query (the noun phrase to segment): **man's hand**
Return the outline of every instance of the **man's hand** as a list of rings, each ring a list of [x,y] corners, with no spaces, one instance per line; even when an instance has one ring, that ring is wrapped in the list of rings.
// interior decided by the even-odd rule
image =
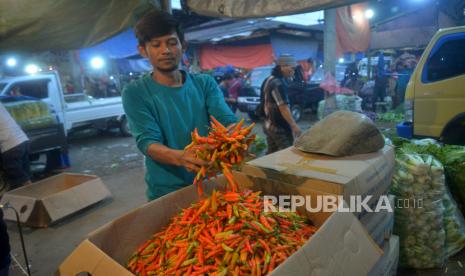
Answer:
[[[291,127],[293,134],[295,138],[299,137],[302,133],[302,132],[298,125],[297,124],[293,124]]]
[[[181,154],[179,155],[178,160],[178,166],[182,166],[186,168],[189,171],[193,172],[197,172],[200,168],[202,166],[208,166],[210,163],[195,156],[195,147],[187,150],[181,151],[180,152]]]
[[[281,114],[291,127],[292,132],[295,138],[299,137],[302,133],[301,129],[299,127],[295,121],[292,116],[289,108],[287,104],[283,104],[279,106],[279,109]]]
[[[202,165],[209,165],[209,162],[203,160],[195,156],[195,147],[188,150],[178,150],[169,148],[164,145],[154,143],[149,146],[147,153],[152,159],[161,163],[166,164],[185,167],[188,171],[198,171]],[[211,145],[203,145],[202,146],[208,147]]]

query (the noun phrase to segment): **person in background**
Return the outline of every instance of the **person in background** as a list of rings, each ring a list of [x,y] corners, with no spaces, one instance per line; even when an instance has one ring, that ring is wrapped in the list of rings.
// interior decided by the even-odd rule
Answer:
[[[82,86],[83,84],[85,94],[92,97],[96,97],[98,93],[98,87],[97,82],[92,75],[88,74],[90,75],[85,74],[87,75],[84,75],[82,81]]]
[[[341,82],[341,86],[344,87],[348,88],[353,91],[355,95],[359,95],[358,94],[361,89],[363,85],[363,84],[359,79],[359,73],[356,62],[352,62],[346,67],[343,80]]]
[[[0,141],[1,163],[7,181],[9,185],[9,189],[12,190],[31,183],[31,179],[29,158],[29,139],[20,127],[15,121],[3,105],[0,102]]]
[[[237,109],[237,102],[239,95],[240,90],[241,90],[244,85],[244,80],[240,75],[239,73],[236,73],[234,78],[230,81],[230,83],[228,91],[229,98],[232,99],[228,102],[233,113],[235,113]]]
[[[14,86],[9,92],[9,96],[18,97],[20,97],[24,95],[21,92],[21,88],[18,86]]]
[[[10,249],[9,237],[6,224],[3,218],[3,211],[0,207],[0,276],[8,276],[9,274],[9,269],[11,261],[10,253],[11,247]]]
[[[307,61],[307,68],[304,68],[304,79],[307,83],[309,81],[315,72],[315,66],[314,62],[312,58],[308,58]]]
[[[395,89],[395,106],[397,106],[403,103],[405,98],[405,93],[410,77],[413,72],[413,70],[409,68],[407,64],[401,63],[396,64],[397,81]]]
[[[386,96],[386,92],[388,83],[388,78],[386,73],[387,67],[384,60],[384,54],[382,51],[378,53],[378,63],[374,70],[375,74],[375,83],[374,87],[375,103],[378,102],[384,102]]]
[[[71,79],[69,76],[66,76],[65,79],[65,83],[64,88],[65,88],[64,90],[65,94],[70,94],[75,93],[75,89]]]
[[[207,136],[210,123],[210,114],[226,126],[238,121],[227,105],[217,83],[211,76],[204,74],[191,74],[178,68],[182,54],[186,47],[183,33],[176,18],[172,15],[163,11],[150,11],[136,24],[135,31],[138,42],[139,53],[150,61],[153,71],[134,82],[126,86],[122,93],[123,105],[133,135],[140,151],[146,156],[145,161],[147,169],[145,179],[148,187],[147,192],[148,199],[152,200],[191,184],[194,180],[195,172],[199,170],[201,165],[208,165],[207,161],[195,157],[195,149],[183,150],[191,141],[191,133],[196,127],[200,135]]]
[[[219,87],[223,93],[226,102],[231,109],[231,110],[234,114],[237,107],[237,99],[234,98],[230,96],[229,91],[231,85],[234,80],[233,75],[226,73],[221,81],[219,85]],[[236,109],[233,108],[236,107]]]
[[[295,137],[301,136],[301,131],[291,115],[289,105],[288,92],[289,80],[293,77],[296,64],[295,58],[291,55],[282,55],[277,59],[277,64],[272,71],[272,77],[266,79],[266,83],[264,85],[264,111],[265,115],[264,130],[267,137],[268,150],[268,154],[288,147],[292,145]]]
[[[305,82],[311,81],[310,80],[315,72],[315,64],[312,58],[308,58],[303,64],[302,68],[303,78]]]
[[[315,70],[314,66],[314,62],[312,58],[309,58],[295,67],[295,80],[299,82],[309,82]]]

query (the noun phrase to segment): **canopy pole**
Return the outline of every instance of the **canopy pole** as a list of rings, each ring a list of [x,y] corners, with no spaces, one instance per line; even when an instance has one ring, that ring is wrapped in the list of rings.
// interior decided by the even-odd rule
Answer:
[[[172,11],[171,0],[161,0],[161,6],[162,10],[167,12],[171,14],[172,14]]]
[[[328,9],[324,11],[324,42],[323,40],[324,48],[324,68],[325,72],[328,72],[335,76],[336,58],[337,60],[336,53],[336,45],[337,41],[336,28],[336,9]]]

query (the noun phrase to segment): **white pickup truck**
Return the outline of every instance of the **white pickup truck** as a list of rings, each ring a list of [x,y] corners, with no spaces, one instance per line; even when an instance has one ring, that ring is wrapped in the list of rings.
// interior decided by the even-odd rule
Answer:
[[[130,136],[127,120],[124,113],[121,96],[102,98],[94,98],[82,93],[64,94],[58,73],[56,71],[36,74],[0,79],[0,96],[18,96],[18,92],[21,96],[27,96],[39,99],[49,104],[57,114],[60,121],[64,126],[65,132],[67,135],[70,131],[79,127],[93,126],[101,129],[105,129],[111,127],[119,127],[123,135]]]

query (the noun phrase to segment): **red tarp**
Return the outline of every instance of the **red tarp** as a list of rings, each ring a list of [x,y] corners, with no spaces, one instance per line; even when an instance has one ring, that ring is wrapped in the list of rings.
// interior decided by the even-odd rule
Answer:
[[[367,6],[363,4],[356,4],[354,5],[337,8],[336,25],[337,39],[336,52],[338,57],[339,57],[348,52],[354,53],[359,52],[364,52],[368,49],[370,42],[370,29],[369,22],[364,13]]]
[[[238,67],[250,69],[256,67],[268,65],[273,63],[273,53],[271,44],[259,44],[261,45],[239,46],[231,46],[209,45],[202,46],[200,49],[200,66],[202,70],[207,70],[222,66],[231,65]]]

